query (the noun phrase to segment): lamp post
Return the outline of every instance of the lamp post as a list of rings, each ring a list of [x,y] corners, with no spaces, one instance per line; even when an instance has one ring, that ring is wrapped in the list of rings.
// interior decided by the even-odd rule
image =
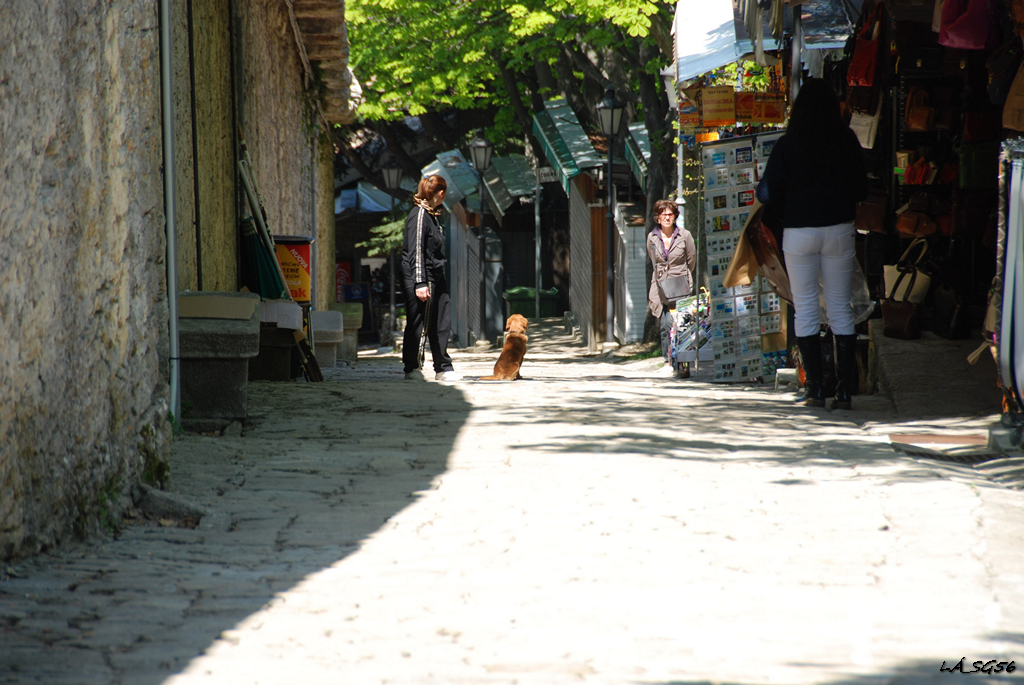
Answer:
[[[474,167],[479,175],[480,219],[479,254],[480,282],[480,335],[482,339],[487,339],[486,316],[486,292],[485,251],[486,241],[483,228],[483,219],[485,203],[484,188],[484,173],[489,167],[494,145],[484,136],[484,129],[478,129],[475,138],[469,143],[470,153]]]
[[[396,253],[395,248],[390,248],[390,277],[389,281],[390,299],[390,330],[393,346],[395,342],[397,329],[395,295],[395,261]],[[400,186],[402,175],[401,167],[396,166],[393,158],[382,170],[385,184],[390,191],[396,191]],[[390,221],[394,222],[395,197],[390,192]]]
[[[606,184],[607,191],[606,236],[607,265],[606,270],[607,289],[606,306],[606,342],[614,342],[614,223],[612,203],[613,198],[612,167],[613,145],[620,126],[625,104],[616,98],[613,89],[607,88],[604,98],[596,107],[601,129],[608,142],[608,164]]]

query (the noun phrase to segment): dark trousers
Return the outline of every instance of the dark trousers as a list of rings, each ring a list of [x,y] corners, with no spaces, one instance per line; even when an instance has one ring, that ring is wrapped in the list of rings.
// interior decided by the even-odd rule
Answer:
[[[672,362],[671,355],[671,330],[673,323],[673,318],[670,310],[666,307],[663,311],[659,320],[661,337],[661,343],[662,355],[667,363]]]
[[[440,372],[453,370],[452,360],[447,351],[451,328],[451,302],[447,284],[443,279],[431,285],[431,295],[427,328],[427,337],[430,347],[435,372]],[[403,357],[404,371],[408,373],[420,367],[418,357],[427,303],[418,299],[413,292],[406,291],[406,325],[403,344]]]

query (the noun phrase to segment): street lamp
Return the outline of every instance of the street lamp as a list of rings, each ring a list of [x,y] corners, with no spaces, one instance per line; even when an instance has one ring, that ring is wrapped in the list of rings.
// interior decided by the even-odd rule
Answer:
[[[602,131],[608,142],[608,166],[606,183],[607,193],[606,233],[607,255],[606,277],[607,283],[606,316],[606,333],[605,338],[607,342],[614,342],[614,224],[612,204],[613,195],[612,172],[612,161],[614,141],[620,127],[625,104],[616,98],[613,89],[608,88],[602,101],[595,106]]]
[[[484,129],[478,129],[475,138],[469,142],[470,153],[474,167],[479,175],[480,221],[479,249],[480,289],[480,335],[482,339],[487,339],[486,316],[486,287],[485,254],[486,239],[484,233],[483,219],[485,203],[484,190],[484,173],[489,167],[494,145],[484,136]]]
[[[395,297],[395,257],[396,259],[395,248],[390,248],[390,280],[389,284],[390,296],[390,330],[393,345],[395,344],[397,329]],[[382,170],[385,184],[390,191],[394,191],[401,187],[402,169],[395,164],[393,157]],[[393,193],[389,193],[390,197],[390,221],[394,223],[394,214],[395,198]]]

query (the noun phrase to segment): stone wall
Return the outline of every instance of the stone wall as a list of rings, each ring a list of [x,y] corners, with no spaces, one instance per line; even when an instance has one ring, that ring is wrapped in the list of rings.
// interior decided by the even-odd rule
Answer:
[[[0,559],[33,554],[74,534],[84,535],[118,519],[126,490],[148,467],[155,477],[168,447],[167,392],[158,367],[157,346],[166,332],[158,14],[153,0],[67,0],[47,2],[7,0],[0,13],[0,333]]]
[[[236,161],[240,153],[235,127],[241,128],[254,168],[254,178],[268,215],[266,224],[273,235],[317,236],[318,278],[318,308],[326,308],[326,294],[333,296],[334,253],[333,202],[333,149],[327,142],[307,100],[307,78],[286,3],[279,0],[260,0],[234,4],[236,16],[229,16],[227,4],[219,0],[192,0],[192,60],[190,65],[187,3],[173,3],[175,106],[179,288],[195,290],[234,290],[238,289],[239,213],[252,213],[240,189]]]

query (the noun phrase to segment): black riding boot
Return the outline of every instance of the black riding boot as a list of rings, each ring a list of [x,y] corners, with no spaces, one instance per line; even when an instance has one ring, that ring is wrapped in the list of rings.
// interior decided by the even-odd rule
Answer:
[[[825,407],[825,401],[823,387],[822,359],[820,337],[817,333],[813,335],[796,338],[801,355],[805,378],[805,392],[803,400],[804,406],[813,407]]]
[[[835,397],[830,409],[841,409],[850,410],[852,406],[852,392],[855,385],[858,373],[856,354],[856,334],[849,335],[835,335],[835,353],[837,384]]]

